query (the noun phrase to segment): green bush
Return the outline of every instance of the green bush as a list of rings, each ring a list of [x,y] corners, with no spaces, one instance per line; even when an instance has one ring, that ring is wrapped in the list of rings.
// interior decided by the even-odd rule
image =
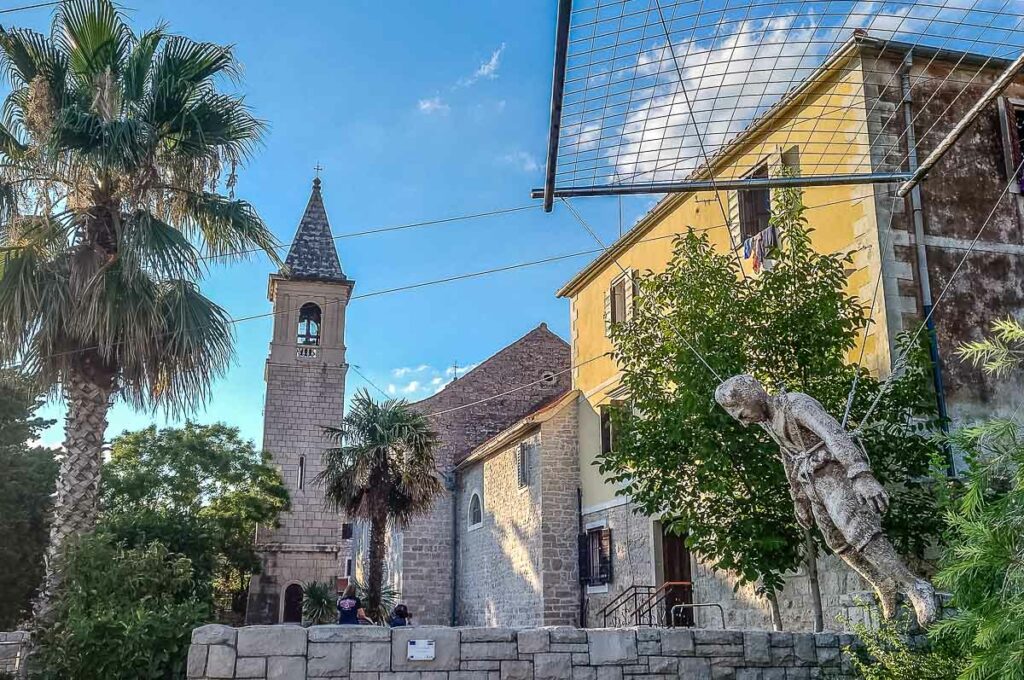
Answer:
[[[170,680],[184,677],[186,657],[192,629],[207,620],[211,613],[203,585],[195,579],[191,561],[156,542],[144,547],[127,548],[101,533],[84,539],[69,548],[63,565],[61,586],[54,595],[54,612],[36,633],[37,652],[33,659],[32,677],[41,680]]]
[[[304,622],[314,625],[335,623],[337,617],[337,602],[336,587],[331,582],[322,582],[312,581],[303,584],[303,598],[302,611]]]
[[[908,632],[906,620],[890,623],[884,622],[877,628],[869,628],[861,624],[853,626],[863,645],[855,649],[847,649],[857,676],[866,680],[955,680],[966,665],[955,650],[945,645],[935,643],[922,636],[911,636]]]

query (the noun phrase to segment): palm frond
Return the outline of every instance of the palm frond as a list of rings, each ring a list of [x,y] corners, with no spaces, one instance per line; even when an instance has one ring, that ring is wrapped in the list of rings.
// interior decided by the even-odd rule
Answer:
[[[124,22],[120,13],[109,0],[70,0],[59,5],[53,25],[53,40],[67,56],[69,69],[85,87],[93,87],[99,77],[108,74],[117,76],[120,72],[133,38],[131,31]]]
[[[31,30],[14,28],[6,29],[0,27],[0,66],[12,87],[27,86],[38,76],[42,76],[55,85],[63,82],[67,67],[66,57],[46,36]]]
[[[28,149],[27,145],[21,143],[15,135],[10,131],[6,125],[0,125],[0,153],[10,159],[14,159],[20,156]]]
[[[234,200],[209,192],[186,194],[179,218],[184,224],[191,227],[202,240],[206,254],[213,257],[246,258],[246,252],[255,248],[264,251],[278,267],[283,264],[276,251],[277,241],[273,234],[249,203],[243,200]]]
[[[53,132],[52,143],[57,151],[71,151],[78,152],[105,166],[129,173],[148,160],[153,147],[155,136],[151,127],[145,121],[137,119],[123,119],[107,120],[100,116],[76,107],[67,107],[61,111]]]
[[[146,93],[146,86],[155,53],[160,43],[166,36],[166,29],[164,25],[160,25],[140,36],[127,59],[122,76],[123,86],[123,96],[125,101],[134,103],[142,100]]]
[[[171,153],[188,157],[207,157],[212,153],[221,154],[230,160],[238,162],[248,158],[265,130],[265,123],[255,118],[240,98],[206,91],[176,119],[164,127],[161,134]]]
[[[163,329],[152,337],[146,352],[144,380],[132,382],[139,387],[125,397],[142,407],[163,407],[168,413],[179,414],[206,400],[214,382],[226,372],[233,357],[231,320],[226,311],[201,294],[197,286],[190,281],[176,280],[160,284],[154,309]],[[125,365],[125,380],[144,377],[130,374],[130,366]]]
[[[150,74],[150,87],[147,116],[156,127],[172,124],[180,118],[197,89],[218,73],[222,73],[231,76],[237,73],[233,53],[230,47],[216,45],[212,43],[198,42],[179,36],[172,36],[163,41],[163,47],[156,56]]]
[[[143,271],[151,273],[160,279],[196,278],[200,275],[199,254],[194,245],[176,228],[145,210],[138,210],[132,214],[125,216],[118,234],[118,253],[125,262],[127,271]]]

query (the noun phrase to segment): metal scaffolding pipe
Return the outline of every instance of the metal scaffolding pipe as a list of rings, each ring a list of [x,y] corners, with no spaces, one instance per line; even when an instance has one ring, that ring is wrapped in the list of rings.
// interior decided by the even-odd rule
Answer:
[[[572,0],[560,0],[557,14],[555,55],[550,112],[549,134],[546,165],[545,185],[541,196],[544,200],[543,207],[545,212],[551,212],[555,196],[554,187],[557,163],[564,89],[570,25],[572,10]]]
[[[767,189],[785,187],[796,187],[891,183],[907,181],[912,175],[908,172],[895,172],[782,177],[725,179],[621,185],[552,188],[550,198],[571,197],[584,197],[657,193],[677,193],[702,191]],[[531,197],[549,199],[548,188],[532,190]]]
[[[896,193],[901,198],[905,198],[910,192],[930,170],[948,151],[974,121],[984,108],[993,102],[1006,88],[1024,65],[1024,51],[999,76],[985,94],[966,114],[920,165],[911,178],[902,185]]]

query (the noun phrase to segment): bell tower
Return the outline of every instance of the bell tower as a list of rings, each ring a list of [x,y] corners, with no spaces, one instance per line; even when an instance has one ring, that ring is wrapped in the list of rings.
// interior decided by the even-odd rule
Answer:
[[[249,625],[301,621],[302,583],[315,580],[335,583],[348,556],[341,548],[341,516],[325,509],[323,492],[312,482],[321,469],[321,453],[333,444],[322,435],[324,425],[338,425],[342,418],[347,367],[344,337],[346,307],[355,283],[343,274],[321,195],[321,182],[318,176],[281,272],[270,275],[268,296],[273,306],[273,333],[265,369],[264,447],[281,473],[291,498],[290,509],[279,517],[278,527],[257,527],[256,544],[263,570],[251,579],[246,620]]]

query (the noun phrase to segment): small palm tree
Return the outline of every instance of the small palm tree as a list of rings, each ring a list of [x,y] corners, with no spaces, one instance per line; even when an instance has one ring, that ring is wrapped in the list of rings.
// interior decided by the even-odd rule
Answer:
[[[49,388],[61,391],[68,407],[63,459],[58,483],[48,562],[47,589],[56,585],[55,565],[68,538],[92,530],[97,514],[98,485],[108,409],[116,397],[142,408],[164,407],[178,413],[204,401],[213,380],[226,370],[233,350],[229,314],[201,294],[196,284],[209,257],[238,256],[239,251],[264,251],[279,263],[272,234],[247,201],[233,199],[234,171],[256,145],[264,128],[239,97],[217,90],[222,80],[237,73],[231,49],[168,34],[163,25],[137,36],[109,0],[67,0],[56,10],[50,37],[29,30],[0,28],[0,70],[11,86],[0,125],[0,362],[20,361]],[[226,178],[227,195],[218,192],[218,184]]]
[[[319,625],[332,623],[337,617],[336,610],[337,597],[334,584],[327,582],[310,581],[302,584],[303,595],[302,610],[303,621],[311,625]]]
[[[427,511],[443,488],[437,473],[434,453],[439,441],[427,418],[403,400],[374,401],[364,389],[354,395],[349,411],[339,427],[325,428],[325,433],[338,443],[337,447],[329,449],[323,455],[323,468],[314,481],[323,488],[330,509],[370,522],[366,586],[367,594],[366,611],[380,612],[383,581],[386,534],[389,524],[405,528],[411,518]]]

